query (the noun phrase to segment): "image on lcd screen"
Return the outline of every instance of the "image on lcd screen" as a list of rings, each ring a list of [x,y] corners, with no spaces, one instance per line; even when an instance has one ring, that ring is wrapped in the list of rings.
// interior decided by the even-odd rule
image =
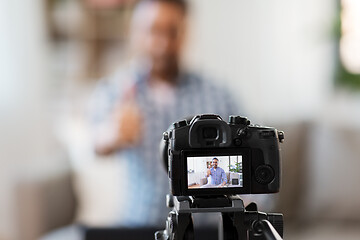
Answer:
[[[233,155],[231,156],[211,156],[191,157],[187,157],[187,171],[188,189],[207,188],[213,188],[236,187],[243,187],[243,176],[242,155]]]

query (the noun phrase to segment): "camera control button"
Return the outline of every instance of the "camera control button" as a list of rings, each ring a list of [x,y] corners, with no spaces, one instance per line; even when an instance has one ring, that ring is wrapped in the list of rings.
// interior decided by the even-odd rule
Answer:
[[[185,120],[181,120],[183,121],[179,121],[178,123],[180,126],[181,127],[186,126],[187,125],[187,121]]]
[[[165,141],[169,139],[169,135],[168,132],[164,132],[163,135],[163,140],[165,140]]]
[[[242,140],[239,138],[235,138],[234,141],[234,145],[239,146],[242,144]]]
[[[183,127],[187,125],[187,124],[186,120],[184,120],[174,123],[174,127],[177,128]]]
[[[233,116],[233,115],[229,117],[229,123],[232,124],[236,124],[237,117],[238,118],[240,117],[238,116]]]
[[[240,124],[246,125],[246,126],[250,125],[250,120],[249,120],[245,117],[241,117],[240,120]]]
[[[282,143],[284,142],[285,136],[284,132],[283,131],[279,131],[277,132],[278,134],[279,142]]]
[[[268,184],[274,180],[275,175],[274,171],[272,167],[268,165],[260,165],[262,166],[258,166],[255,171],[255,178],[258,183],[263,184]]]
[[[250,133],[246,128],[242,128],[238,129],[237,133],[240,138],[249,138],[251,134]]]

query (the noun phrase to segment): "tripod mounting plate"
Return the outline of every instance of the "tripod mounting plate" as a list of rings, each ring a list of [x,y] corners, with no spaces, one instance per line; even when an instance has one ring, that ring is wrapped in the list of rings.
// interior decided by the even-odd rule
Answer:
[[[244,206],[243,202],[240,198],[236,196],[226,197],[222,197],[209,199],[205,198],[181,197],[177,197],[173,197],[174,209],[177,213],[193,213],[216,212],[244,212]]]

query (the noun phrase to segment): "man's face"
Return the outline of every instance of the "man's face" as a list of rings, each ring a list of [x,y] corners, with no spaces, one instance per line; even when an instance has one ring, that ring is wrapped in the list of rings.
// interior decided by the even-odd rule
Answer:
[[[147,3],[140,12],[141,12],[141,16],[137,16],[137,35],[137,42],[135,47],[140,51],[140,53],[148,59],[151,65],[153,71],[160,73],[167,72],[178,68],[179,60],[184,40],[185,24],[186,17],[180,8],[174,4],[162,2],[155,2],[151,3]]]
[[[216,169],[218,166],[218,160],[213,160],[213,167]]]

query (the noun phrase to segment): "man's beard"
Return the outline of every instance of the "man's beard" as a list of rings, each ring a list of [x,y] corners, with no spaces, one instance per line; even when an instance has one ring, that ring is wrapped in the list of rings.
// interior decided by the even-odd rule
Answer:
[[[172,78],[176,77],[179,71],[179,67],[178,62],[176,59],[172,58],[167,58],[169,59],[164,58],[159,60],[153,65],[153,70],[156,74],[166,76]]]

